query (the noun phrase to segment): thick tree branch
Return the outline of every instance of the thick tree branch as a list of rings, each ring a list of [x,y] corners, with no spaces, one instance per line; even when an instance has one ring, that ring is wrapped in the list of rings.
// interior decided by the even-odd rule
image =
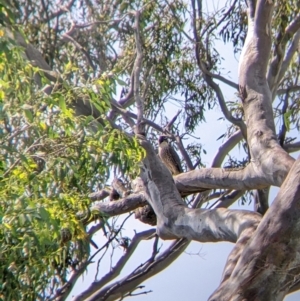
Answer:
[[[289,153],[295,152],[300,150],[300,142],[296,142],[294,143],[288,143],[283,145],[284,150],[285,150]]]
[[[140,138],[140,142],[147,152],[147,158],[145,159],[141,174],[145,187],[145,195],[155,212],[157,217],[157,234],[164,239],[170,239],[183,237],[203,242],[222,241],[229,241],[234,242],[241,236],[243,232],[248,226],[255,227],[260,220],[260,215],[250,212],[229,210],[221,208],[212,210],[196,209],[190,209],[186,207],[182,201],[178,192],[174,185],[171,175],[166,168],[157,157],[151,145],[144,139]],[[219,224],[218,229],[211,225]]]
[[[291,224],[300,219],[286,217],[287,211],[292,210],[292,206],[286,204],[297,196],[299,200],[300,190],[299,185],[288,194],[286,186],[292,186],[292,183],[286,184],[291,178],[299,184],[299,180],[295,178],[292,170],[286,178],[286,175],[293,164],[293,159],[283,152],[276,140],[271,106],[272,98],[265,76],[271,44],[270,29],[270,20],[272,9],[272,1],[259,0],[255,2],[250,0],[248,35],[241,56],[239,68],[239,80],[248,131],[248,142],[254,171],[264,174],[264,178],[269,180],[277,178],[277,184],[286,179],[276,199],[255,232],[253,227],[248,229],[248,235],[239,238],[236,245],[228,259],[221,284],[217,291],[210,297],[210,301],[245,300],[250,300],[254,298],[258,300],[282,300],[288,289],[286,281],[284,289],[279,280],[284,282],[290,277],[283,273],[277,273],[279,268],[290,273],[290,258],[286,260],[290,255],[291,249],[296,250],[291,246],[290,235],[282,224],[287,221],[293,220]],[[276,167],[277,171],[272,170],[275,163],[282,164]],[[289,245],[288,256],[286,254],[286,245]],[[283,204],[278,204],[286,197]],[[299,170],[297,172],[295,177],[299,177]],[[280,156],[280,160],[276,160],[276,156]],[[287,262],[288,266],[284,267],[284,262]],[[263,291],[261,288],[264,282]],[[300,163],[297,168],[300,169]]]
[[[242,140],[243,136],[240,130],[236,132],[225,141],[219,148],[212,162],[211,167],[220,167],[226,156],[238,143]]]
[[[98,201],[104,199],[109,196],[110,192],[110,190],[108,189],[102,189],[102,190],[89,194],[89,198],[93,201]]]
[[[291,167],[294,161],[279,145],[276,137],[272,106],[272,96],[266,78],[267,65],[270,53],[271,45],[271,36],[270,21],[273,7],[271,2],[259,0],[256,5],[254,18],[249,14],[248,23],[248,32],[244,47],[241,55],[239,67],[239,82],[245,115],[245,119],[247,126],[247,139],[251,156],[251,162],[256,173],[264,176],[270,184],[280,186]]]
[[[237,190],[242,190],[261,189],[271,185],[280,186],[285,177],[277,167],[278,166],[272,166],[272,176],[266,177],[262,171],[259,175],[254,164],[250,163],[244,169],[238,170],[229,170],[221,168],[208,168],[191,171],[181,174],[175,176],[174,179],[177,189],[180,191],[181,195],[188,195],[188,194],[200,192],[206,189],[215,189],[219,188]]]
[[[300,269],[300,260],[298,252],[300,245],[299,237],[300,221],[300,158],[294,164],[289,173],[272,205],[267,212],[255,232],[251,237],[241,253],[236,246],[233,252],[237,252],[241,254],[239,260],[235,263],[235,267],[227,274],[218,290],[210,297],[210,301],[216,300],[220,301],[224,300],[252,300],[251,296],[256,296],[257,300],[282,300],[284,297],[298,280]],[[238,299],[233,297],[239,295]],[[234,257],[239,258],[236,254]]]
[[[114,216],[126,213],[131,211],[139,207],[143,206],[147,204],[147,202],[143,194],[144,193],[134,193],[122,199],[116,200],[118,201],[105,202],[101,202],[94,205],[91,209],[92,211],[106,214],[110,216]]]

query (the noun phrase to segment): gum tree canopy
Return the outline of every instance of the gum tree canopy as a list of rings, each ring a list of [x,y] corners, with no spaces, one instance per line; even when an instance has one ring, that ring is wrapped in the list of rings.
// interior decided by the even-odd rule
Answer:
[[[268,0],[228,1],[221,7],[207,8],[201,0],[150,1],[104,0],[32,0],[10,1],[0,0],[0,100],[1,127],[0,196],[0,296],[1,300],[66,300],[76,283],[95,260],[99,266],[107,251],[114,260],[108,272],[97,276],[87,289],[72,300],[118,300],[134,295],[144,281],[166,268],[184,251],[190,241],[209,242],[229,241],[235,244],[225,266],[221,282],[209,299],[218,301],[241,300],[283,300],[286,295],[300,288],[300,160],[295,160],[288,154],[300,150],[299,131],[299,75],[300,3],[295,0],[274,1]],[[199,139],[206,112],[219,107],[229,126],[218,134],[220,145],[209,167],[202,163],[205,153]],[[172,176],[157,155],[157,137],[167,136],[180,155],[185,172]],[[123,278],[115,280],[142,240],[153,240],[153,250],[150,258]],[[238,82],[231,81],[220,66],[225,54],[214,46],[217,40],[229,45],[239,60]],[[150,223],[149,230],[137,231],[133,237],[125,237],[122,228],[133,212],[140,223]],[[238,199],[255,202],[255,211],[229,209]],[[159,252],[158,238],[175,240],[164,252]],[[281,187],[270,208],[268,193],[271,186]],[[236,146],[244,150],[244,157],[236,158],[229,154]],[[227,101],[223,94],[226,87],[236,101]],[[96,233],[103,238],[100,243],[92,236]],[[116,251],[121,245],[124,249],[119,257]],[[181,110],[171,115],[175,104]],[[121,225],[115,221],[121,214],[123,219]]]

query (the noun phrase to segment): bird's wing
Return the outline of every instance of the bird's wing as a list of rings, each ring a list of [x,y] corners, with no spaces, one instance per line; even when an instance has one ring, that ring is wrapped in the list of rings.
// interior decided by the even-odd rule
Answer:
[[[182,168],[180,159],[177,153],[173,148],[173,147],[170,146],[170,152],[172,156],[172,157],[174,160],[174,165],[176,168],[177,172],[176,174],[184,172]]]

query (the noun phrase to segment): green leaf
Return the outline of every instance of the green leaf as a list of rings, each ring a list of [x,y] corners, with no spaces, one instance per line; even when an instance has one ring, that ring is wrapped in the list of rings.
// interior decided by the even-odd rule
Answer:
[[[32,110],[24,110],[26,116],[29,122],[32,123],[34,118],[33,119],[33,115],[31,111]]]
[[[66,113],[67,109],[65,100],[63,96],[61,95],[59,95],[59,106],[62,112],[65,113]]]
[[[284,114],[284,123],[286,127],[287,131],[290,131],[290,117],[292,113],[292,112],[293,111],[289,110],[285,113]]]

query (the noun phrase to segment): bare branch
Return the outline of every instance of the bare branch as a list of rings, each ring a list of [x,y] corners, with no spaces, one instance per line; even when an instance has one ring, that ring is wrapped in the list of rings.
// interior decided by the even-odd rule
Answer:
[[[278,89],[277,91],[277,95],[281,95],[285,94],[289,91],[290,92],[295,92],[300,91],[300,86],[296,85],[288,87],[285,89]]]
[[[290,64],[292,58],[297,49],[300,36],[300,13],[285,29],[284,33],[279,32],[276,38],[275,46],[274,51],[273,58],[270,65],[267,76],[268,80],[269,86],[272,92],[273,98],[274,99],[276,95],[276,91],[278,86],[284,75],[287,69]],[[287,44],[293,35],[294,36],[288,50],[285,55],[285,51]]]
[[[216,79],[224,83],[238,91],[238,84],[235,83],[220,75],[212,73],[211,72],[206,70],[205,72],[207,75],[208,76],[214,79]]]
[[[140,74],[142,66],[142,56],[143,58],[140,36],[140,31],[139,20],[140,12],[136,10],[135,17],[135,26],[134,30],[135,32],[135,36],[136,48],[137,54],[134,66],[134,97],[136,102],[137,110],[137,133],[139,134],[144,133],[144,126],[142,122],[143,118],[144,106],[143,100],[141,99],[140,90]]]
[[[121,114],[123,118],[132,129],[135,127],[135,123],[134,122],[131,118],[137,119],[137,115],[126,110],[121,107],[120,106],[118,102],[117,102],[113,99],[111,99],[111,102],[113,109],[109,116],[112,116],[113,119],[115,119],[117,115],[116,113],[117,113]]]
[[[240,117],[239,119],[232,116],[230,112],[228,110],[223,94],[220,88],[210,77],[206,76],[204,78],[209,85],[215,92],[217,96],[219,103],[220,107],[225,118],[230,122],[235,125],[239,127],[245,139],[246,139],[247,135],[247,131],[246,126],[242,119]]]
[[[65,33],[64,35],[63,33],[63,38],[67,40],[68,40],[74,44],[77,49],[83,53],[86,58],[86,59],[88,63],[95,72],[96,68],[89,54],[74,38],[69,35]]]
[[[164,128],[165,130],[166,131],[170,133],[173,131],[171,129],[178,116],[180,115],[181,111],[180,109],[176,114],[168,123]]]
[[[176,260],[181,253],[185,250],[188,245],[190,241],[186,239],[182,239],[177,241],[176,241],[153,262],[150,265],[147,261],[144,265],[142,265],[132,273],[126,277],[120,280],[116,283],[112,284],[93,295],[89,300],[90,301],[103,300],[108,301],[112,301],[122,297],[128,292],[132,291],[136,287],[147,279],[155,275],[163,270]]]
[[[278,80],[278,84],[279,84],[287,70],[290,65],[292,59],[298,48],[299,43],[300,39],[300,29],[298,29],[298,30],[294,36],[290,45],[283,60],[280,71],[279,70]]]
[[[260,188],[264,188],[270,185],[263,175],[259,176],[259,175],[255,173],[250,163],[243,169],[234,171],[221,168],[210,168],[198,169],[174,176],[174,180],[177,188],[180,191],[181,195],[188,195],[192,193],[200,192],[206,189],[217,189],[219,188],[237,190],[246,190]],[[274,185],[276,183],[271,183]]]
[[[300,142],[294,142],[296,143],[292,143],[284,144],[283,146],[284,150],[285,150],[289,153],[295,152],[300,150]]]
[[[102,222],[101,220],[98,224],[94,225],[91,227],[90,228],[88,231],[88,235],[91,237],[98,231],[103,228],[104,224],[103,220]]]
[[[66,299],[78,280],[86,270],[86,269],[90,263],[88,260],[87,254],[86,256],[81,262],[77,268],[77,269],[72,271],[67,283],[55,293],[55,296],[48,301],[62,301],[66,300]]]
[[[135,235],[131,241],[131,242],[127,249],[125,254],[120,258],[116,264],[111,270],[111,271],[104,276],[99,280],[94,282],[90,285],[88,289],[76,296],[73,300],[74,301],[82,301],[89,297],[98,290],[100,289],[109,282],[116,278],[120,273],[123,269],[125,265],[131,257],[133,254],[138,245],[142,240],[146,240],[152,237],[155,232],[155,229],[150,229],[136,234]]]
[[[111,100],[112,105],[117,112],[122,115],[125,121],[132,127],[134,126],[134,122],[129,118],[137,119],[137,115],[128,110],[126,110],[120,107],[120,105],[115,100]],[[154,122],[148,119],[144,118],[143,118],[142,122],[150,126],[163,134],[164,130],[161,126],[158,125]]]
[[[214,203],[213,208],[227,208],[229,207],[241,197],[242,197],[245,192],[246,191],[240,190],[235,190],[228,194],[226,194],[219,198],[215,204]]]
[[[190,158],[190,157],[184,147],[182,143],[182,141],[179,135],[175,135],[177,136],[175,137],[177,145],[187,165],[188,169],[189,170],[193,170],[194,168],[193,164]]]
[[[256,190],[254,195],[255,207],[255,211],[263,215],[265,214],[269,207],[269,202],[268,204],[269,196],[269,192],[270,188],[268,186],[268,188],[257,190]]]
[[[286,126],[285,117],[284,117],[286,113],[288,106],[289,95],[289,91],[288,90],[283,100],[283,106],[281,111],[282,119],[282,123],[281,128],[278,135],[278,139],[281,146],[283,146],[285,139],[287,130]]]
[[[133,193],[126,197],[118,200],[117,201],[105,202],[101,202],[94,205],[91,209],[93,211],[106,214],[110,216],[114,216],[126,213],[131,211],[139,207],[146,205],[147,203],[143,194],[144,193]]]
[[[292,35],[298,31],[300,27],[300,13],[298,13],[294,20],[288,25],[285,31],[286,34]]]
[[[226,156],[242,139],[243,137],[241,131],[237,131],[224,142],[219,148],[212,162],[211,167],[220,167]]]
[[[96,201],[101,200],[105,198],[110,195],[110,190],[106,189],[102,189],[102,190],[89,194],[89,198],[93,201]]]
[[[69,11],[74,4],[75,2],[75,0],[71,0],[70,2],[63,6],[62,5],[56,6],[59,7],[59,10],[50,14],[48,17],[48,14],[46,19],[41,20],[42,23],[49,22],[53,19],[56,18]]]

